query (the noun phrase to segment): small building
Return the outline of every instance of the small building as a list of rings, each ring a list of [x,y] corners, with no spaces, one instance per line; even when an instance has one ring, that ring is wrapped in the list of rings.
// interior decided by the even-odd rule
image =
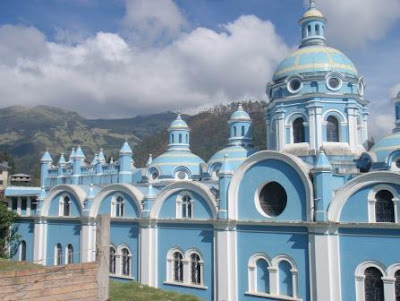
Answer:
[[[1,162],[0,165],[0,193],[1,193],[7,188],[8,184],[8,179],[9,169],[8,162]]]
[[[17,186],[24,186],[28,185],[29,186],[32,180],[32,179],[31,175],[20,173],[16,174],[14,174],[10,176],[10,185]]]

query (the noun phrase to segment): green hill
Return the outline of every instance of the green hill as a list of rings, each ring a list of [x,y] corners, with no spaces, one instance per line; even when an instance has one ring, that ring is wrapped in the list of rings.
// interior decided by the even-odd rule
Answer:
[[[39,162],[42,152],[48,147],[56,163],[61,152],[68,153],[72,147],[81,144],[89,162],[101,146],[108,157],[118,158],[118,151],[125,139],[134,147],[136,166],[144,166],[150,152],[154,157],[164,152],[166,145],[166,130],[171,122],[175,117],[175,113],[169,112],[123,119],[87,119],[74,112],[46,106],[39,106],[32,108],[28,108],[21,106],[14,106],[0,109],[0,153],[7,153],[13,157],[15,162],[15,171],[33,174],[37,179],[39,168]],[[209,159],[212,154],[226,145],[228,136],[228,118],[236,105],[220,105],[192,116],[184,115],[183,117],[188,123],[191,128],[191,149],[205,160]],[[247,102],[243,105],[253,118],[254,126],[255,145],[263,147],[265,144],[265,137],[263,121],[263,102]]]

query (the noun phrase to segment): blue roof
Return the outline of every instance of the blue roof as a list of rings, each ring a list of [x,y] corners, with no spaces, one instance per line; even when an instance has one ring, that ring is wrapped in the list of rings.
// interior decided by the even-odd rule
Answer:
[[[237,109],[235,112],[234,111],[230,117],[230,121],[235,121],[239,120],[244,121],[242,120],[250,121],[251,119],[248,113],[244,111],[241,103],[238,103]]]
[[[396,132],[386,137],[381,140],[376,144],[373,147],[369,152],[375,154],[378,163],[379,162],[384,162],[390,153],[391,153],[396,150],[400,149],[400,132]]]
[[[52,162],[52,158],[49,152],[46,150],[46,151],[43,155],[41,159],[41,162]]]
[[[229,165],[232,170],[236,170],[247,158],[256,152],[253,147],[238,146],[240,145],[232,145],[234,146],[229,146],[219,151],[212,156],[208,162],[209,166],[211,166],[216,163],[218,163],[222,164],[224,160],[225,155],[229,155],[226,159],[226,162],[230,164]]]
[[[358,77],[358,72],[353,62],[344,54],[338,50],[327,46],[309,46],[298,49],[283,60],[279,65],[273,76],[274,81],[284,78],[291,75],[297,75],[306,73],[329,72],[336,72],[345,74],[354,77]]]
[[[125,141],[119,152],[121,154],[133,154],[132,150],[129,145],[127,141]]]
[[[171,123],[170,128],[171,129],[178,129],[187,128],[188,130],[188,126],[186,122],[182,119],[180,114],[178,114],[176,119]]]
[[[76,148],[75,157],[78,158],[85,158],[85,156],[82,149],[80,145],[79,145],[77,149]]]

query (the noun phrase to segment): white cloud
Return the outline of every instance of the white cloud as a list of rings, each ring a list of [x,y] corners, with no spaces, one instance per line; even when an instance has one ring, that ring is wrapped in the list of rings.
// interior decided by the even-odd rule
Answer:
[[[181,33],[183,28],[187,25],[187,21],[178,7],[173,0],[125,0],[126,4],[126,11],[123,22],[129,37],[137,44],[142,44],[146,46],[152,46],[156,41],[159,45],[167,42],[176,37]]]
[[[100,32],[93,36],[73,45],[67,43],[46,41],[43,35],[36,29],[17,26],[0,26],[0,52],[6,55],[0,55],[0,92],[1,106],[16,104],[29,105],[44,104],[63,107],[77,111],[86,116],[97,117],[118,117],[177,109],[189,110],[225,101],[247,98],[265,98],[264,90],[265,84],[271,78],[275,67],[288,51],[286,45],[276,33],[273,25],[268,21],[263,21],[254,16],[243,16],[233,22],[222,26],[220,33],[206,28],[198,28],[189,33],[182,34],[168,45],[156,48],[137,48],[117,34]],[[21,42],[29,37],[29,43]]]
[[[363,45],[368,41],[378,41],[386,36],[386,34],[400,18],[400,1],[398,0],[335,0],[333,1],[318,1],[317,5],[328,19],[327,33],[330,41],[333,45],[343,46],[358,47]]]

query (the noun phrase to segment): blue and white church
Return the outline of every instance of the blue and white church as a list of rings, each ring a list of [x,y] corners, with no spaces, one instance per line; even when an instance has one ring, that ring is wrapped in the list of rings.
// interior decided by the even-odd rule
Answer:
[[[9,187],[6,191],[10,208],[19,214],[17,225],[20,240],[14,260],[27,260],[49,266],[95,260],[96,217],[101,214],[111,214],[110,277],[126,281],[133,280],[153,287],[196,295],[205,300],[230,301],[264,300],[317,301],[384,301],[400,300],[400,94],[394,99],[396,122],[393,134],[385,138],[368,151],[365,147],[368,136],[368,101],[364,99],[364,80],[350,59],[338,50],[327,46],[325,35],[327,20],[311,0],[309,8],[300,20],[301,40],[300,47],[281,62],[265,90],[270,100],[265,109],[266,150],[254,150],[252,140],[252,120],[240,103],[228,122],[229,143],[206,162],[190,150],[190,129],[179,113],[168,129],[168,147],[163,154],[155,158],[150,155],[145,168],[135,168],[134,153],[127,142],[123,143],[118,160],[106,162],[103,149],[88,163],[80,145],[68,156],[61,155],[55,162],[47,150],[41,159],[41,188]]]

